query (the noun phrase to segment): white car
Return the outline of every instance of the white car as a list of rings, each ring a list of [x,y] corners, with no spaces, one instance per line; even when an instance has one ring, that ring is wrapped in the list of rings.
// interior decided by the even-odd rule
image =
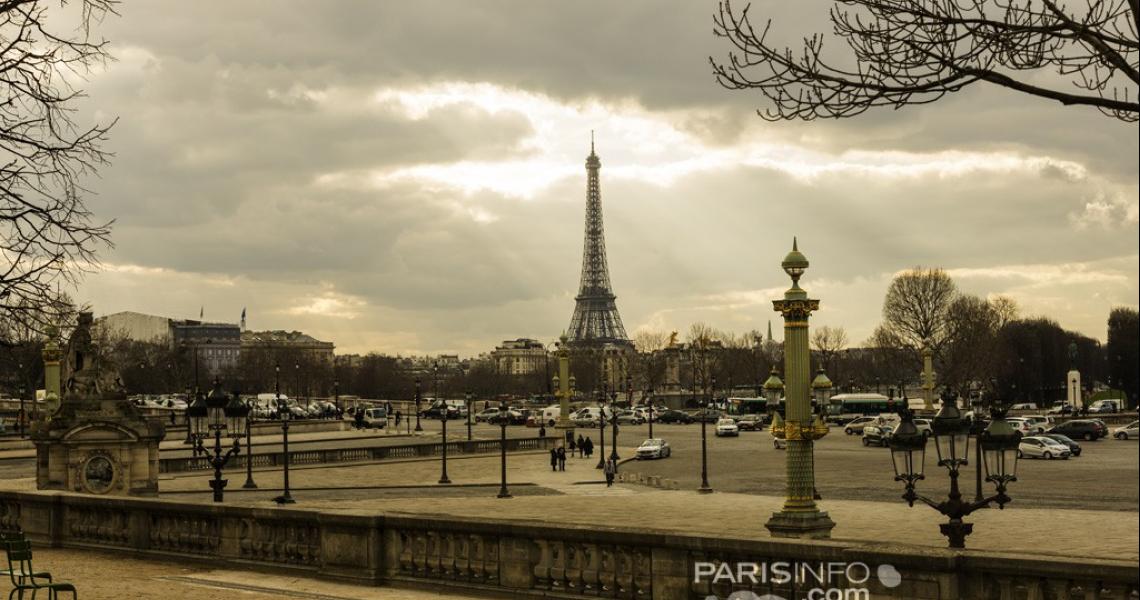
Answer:
[[[1045,433],[1055,425],[1053,417],[1042,415],[1029,415],[1024,417],[1031,434],[1038,434]]]
[[[783,450],[787,448],[787,440],[782,438],[773,437],[773,445],[774,449],[779,450]]]
[[[637,459],[641,460],[646,459],[657,459],[669,457],[671,454],[671,448],[666,440],[658,438],[647,439],[637,448],[636,453]]]
[[[1113,432],[1113,437],[1118,440],[1136,439],[1138,436],[1138,424],[1140,421],[1134,421],[1127,425],[1117,428]]]
[[[1017,417],[1010,417],[1005,420],[1010,426],[1013,429],[1021,433],[1023,437],[1032,435],[1037,432],[1030,427],[1030,422],[1027,418]]]
[[[862,434],[863,430],[866,426],[876,424],[878,417],[873,417],[866,416],[856,418],[844,425],[844,432],[848,435]]]
[[[732,436],[739,436],[739,429],[735,421],[730,418],[722,418],[717,421],[715,435],[719,437]]]
[[[921,418],[915,418],[913,421],[917,429],[926,437],[930,437],[932,434],[932,423],[931,419]]]
[[[1018,449],[1018,454],[1019,458],[1041,458],[1049,460],[1055,458],[1069,459],[1071,452],[1068,447],[1061,443],[1050,438],[1043,437],[1031,436],[1022,439]]]

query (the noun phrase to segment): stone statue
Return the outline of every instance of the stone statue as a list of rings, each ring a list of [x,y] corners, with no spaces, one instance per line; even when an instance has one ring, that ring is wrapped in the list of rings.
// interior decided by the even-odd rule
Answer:
[[[1068,354],[1070,362],[1070,370],[1078,370],[1078,347],[1076,342],[1071,342],[1068,346]]]
[[[104,364],[91,333],[93,318],[91,312],[80,312],[77,325],[67,344],[65,368],[65,383],[63,391],[64,401],[125,397],[125,390],[118,373],[110,364]]]

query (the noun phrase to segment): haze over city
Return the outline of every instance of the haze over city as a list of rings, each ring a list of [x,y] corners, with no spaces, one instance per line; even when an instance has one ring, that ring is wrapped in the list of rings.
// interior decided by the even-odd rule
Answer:
[[[103,270],[87,277],[74,295],[101,314],[126,311],[234,322],[246,308],[251,329],[297,329],[336,343],[338,352],[478,354],[516,336],[550,340],[567,327],[578,290],[590,131],[595,131],[610,272],[627,331],[683,331],[695,321],[731,331],[764,330],[787,281],[778,264],[795,234],[813,265],[803,284],[823,303],[812,323],[845,327],[856,346],[879,324],[882,297],[893,274],[916,265],[944,267],[966,293],[1015,298],[1024,315],[1042,315],[1103,342],[1110,307],[1138,304],[1136,137],[1093,110],[1074,110],[992,87],[974,87],[932,105],[877,111],[852,120],[768,123],[756,116],[757,95],[726,92],[714,82],[707,57],[722,58],[727,49],[709,34],[715,3],[591,5],[348,3],[317,14],[297,2],[227,4],[165,2],[127,3],[101,26],[116,59],[86,82],[82,118],[119,119],[106,146],[116,157],[88,186],[99,195],[87,201],[97,218],[114,218],[114,249],[102,252]],[[789,4],[775,9],[786,42],[826,24],[826,8]]]

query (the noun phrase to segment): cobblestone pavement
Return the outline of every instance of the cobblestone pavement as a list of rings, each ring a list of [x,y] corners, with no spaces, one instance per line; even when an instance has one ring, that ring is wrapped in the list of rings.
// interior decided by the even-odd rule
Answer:
[[[278,600],[287,599],[310,600],[437,600],[443,598],[463,598],[450,590],[445,593],[353,585],[311,578],[189,566],[183,562],[144,560],[113,553],[36,547],[33,552],[37,569],[51,572],[57,580],[74,583],[83,600],[152,600],[160,598],[206,600]],[[9,588],[6,576],[0,586],[0,594],[6,594]]]

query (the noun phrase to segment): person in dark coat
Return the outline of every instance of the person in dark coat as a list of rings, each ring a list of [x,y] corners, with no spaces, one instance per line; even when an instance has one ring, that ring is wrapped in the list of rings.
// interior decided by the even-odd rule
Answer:
[[[540,424],[539,434],[541,438],[545,438],[546,436],[546,429],[544,424],[542,424],[541,426]]]
[[[557,450],[557,455],[558,471],[565,471],[567,455],[564,447],[559,447]]]
[[[586,449],[585,440],[583,436],[579,433],[577,440],[577,445],[579,453],[579,458],[584,457],[585,449]]]
[[[607,487],[611,487],[612,486],[617,473],[617,465],[615,460],[611,458],[605,462],[604,470]]]
[[[550,452],[550,464],[553,472],[558,470],[558,459],[557,450],[551,447]]]
[[[587,437],[584,442],[585,446],[585,456],[588,458],[592,457],[594,445],[591,438]]]
[[[569,450],[570,455],[573,456],[575,452],[578,448],[572,434],[568,442]]]

